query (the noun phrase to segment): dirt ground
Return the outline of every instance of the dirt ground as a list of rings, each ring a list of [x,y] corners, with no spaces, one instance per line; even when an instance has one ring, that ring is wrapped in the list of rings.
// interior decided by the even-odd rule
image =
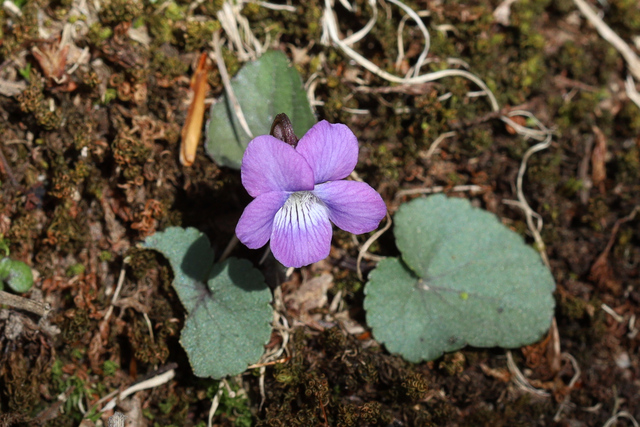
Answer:
[[[390,82],[368,70],[328,38],[321,22],[328,3],[314,0],[277,7],[256,2],[224,7],[222,0],[12,0],[0,12],[0,242],[35,271],[35,285],[24,297],[51,305],[47,318],[7,306],[0,309],[0,426],[24,425],[81,426],[106,425],[113,409],[100,412],[117,393],[138,382],[172,371],[173,377],[127,397],[115,408],[136,426],[207,426],[214,396],[218,402],[212,426],[633,426],[640,417],[640,336],[640,190],[640,109],[625,86],[631,67],[579,12],[574,0],[530,0],[406,1],[406,5],[419,14],[430,36],[430,50],[419,74],[446,69],[466,69],[480,78],[496,96],[497,112],[475,82],[461,76],[416,84]],[[347,124],[360,139],[358,175],[381,193],[392,216],[400,204],[421,195],[401,191],[440,192],[467,199],[491,212],[545,253],[557,285],[555,327],[542,342],[517,350],[466,348],[431,362],[412,364],[386,351],[369,333],[363,309],[363,283],[356,274],[356,257],[366,238],[335,230],[330,258],[288,274],[273,259],[259,266],[274,290],[277,323],[266,353],[279,356],[224,382],[194,377],[178,337],[186,315],[171,285],[172,271],[163,256],[136,246],[146,237],[171,225],[191,226],[205,232],[219,255],[232,239],[237,220],[251,198],[241,185],[239,171],[219,167],[199,148],[193,166],[179,164],[180,135],[192,97],[189,81],[201,51],[210,52],[213,33],[223,36],[223,56],[231,77],[257,49],[284,50],[305,81],[318,118]],[[412,71],[426,44],[421,29],[395,1],[379,0],[371,29],[350,47],[381,70],[401,77]],[[635,0],[590,1],[613,31],[637,53],[640,45],[640,4]],[[537,239],[518,200],[517,176],[528,148],[545,141],[528,137],[499,119],[504,114],[531,130],[535,124],[534,116],[552,137],[549,145],[528,157],[521,194],[543,222]],[[333,5],[341,39],[365,28],[375,11],[370,1],[356,0]],[[232,41],[227,12],[238,18],[232,26],[245,37],[248,28],[262,48],[245,44],[247,58]],[[375,256],[398,256],[390,229],[368,249]],[[217,99],[224,91],[215,63],[209,68],[207,102]],[[262,253],[237,245],[230,254],[259,263]],[[363,265],[365,277],[379,258],[366,256]]]

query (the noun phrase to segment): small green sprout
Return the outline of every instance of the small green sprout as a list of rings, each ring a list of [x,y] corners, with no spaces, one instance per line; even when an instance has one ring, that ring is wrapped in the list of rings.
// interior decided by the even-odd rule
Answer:
[[[5,256],[0,262],[0,290],[4,290],[4,282],[8,285],[10,289],[17,293],[23,293],[28,291],[33,284],[33,276],[30,267],[26,264],[24,262],[13,260]]]

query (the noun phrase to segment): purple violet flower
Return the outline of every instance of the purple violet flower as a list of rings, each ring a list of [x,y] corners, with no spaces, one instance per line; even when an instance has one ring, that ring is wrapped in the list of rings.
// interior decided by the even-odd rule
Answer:
[[[366,183],[344,180],[354,169],[358,160],[358,141],[352,131],[344,124],[332,124],[322,121],[313,126],[300,140],[295,147],[270,135],[258,136],[249,143],[243,157],[241,169],[242,183],[250,195],[255,198],[245,209],[235,230],[239,240],[251,249],[258,249],[271,240],[271,249],[276,259],[288,267],[301,267],[326,258],[330,252],[332,233],[331,222],[343,230],[356,234],[366,233],[376,229],[386,214],[386,206],[379,194]]]

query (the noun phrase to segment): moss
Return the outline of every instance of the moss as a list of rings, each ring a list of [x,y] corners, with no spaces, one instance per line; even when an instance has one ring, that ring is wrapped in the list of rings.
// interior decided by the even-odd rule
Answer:
[[[151,155],[151,149],[133,133],[129,127],[123,124],[119,130],[111,145],[114,159],[123,169],[122,173],[125,179],[132,180],[138,177],[143,177],[142,172],[142,166]]]
[[[572,295],[568,293],[562,293],[559,299],[558,304],[559,313],[564,316],[572,320],[581,320],[594,308],[589,306],[589,303],[581,298]]]
[[[136,359],[137,360],[146,364],[157,365],[165,362],[169,354],[169,350],[165,342],[157,342],[154,330],[154,336],[150,335],[148,325],[145,320],[139,316],[135,316],[131,322],[128,331],[128,337]]]
[[[6,18],[1,21],[0,24],[4,24],[0,29],[2,43],[0,43],[0,56],[4,58],[8,58],[13,56],[20,51],[24,49],[24,45],[39,38],[38,29],[38,12],[41,10],[36,1],[29,1],[21,8],[22,16],[17,18],[11,18],[12,25],[7,25]]]
[[[97,22],[92,24],[89,28],[89,32],[87,36],[88,40],[91,44],[95,46],[99,46],[107,40],[113,35],[113,31],[110,27],[101,25],[101,24]]]
[[[185,50],[189,52],[200,49],[208,45],[212,37],[213,33],[221,28],[220,23],[216,20],[204,21],[206,22],[196,21],[191,21],[187,22],[187,25],[185,37]]]
[[[175,38],[172,22],[160,14],[153,14],[147,18],[150,35],[152,36],[154,45],[159,46],[168,43],[176,43],[176,36]]]
[[[49,377],[50,354],[45,348],[41,348],[37,341],[33,341],[24,336],[16,339],[7,350],[12,350],[5,353],[6,358],[0,371],[0,376],[2,380],[2,385],[0,389],[7,402],[8,412],[14,412],[29,413],[40,398],[40,384],[48,383]]]
[[[439,368],[444,370],[449,376],[457,376],[461,374],[464,370],[466,362],[465,355],[461,352],[457,352],[453,353],[448,353],[444,355],[442,360],[439,364]]]
[[[31,72],[27,89],[17,96],[17,98],[21,111],[25,113],[34,113],[39,110],[44,102],[43,87],[42,80],[38,72],[31,69]]]
[[[131,269],[133,276],[136,280],[142,279],[148,272],[151,269],[159,267],[158,258],[159,255],[156,252],[141,248],[135,247],[131,247],[127,252],[125,256]]]
[[[202,7],[204,8],[204,12],[207,14],[212,17],[216,17],[216,15],[222,8],[222,6],[224,2],[224,0],[211,0],[203,3]]]
[[[491,131],[480,127],[476,127],[471,129],[461,136],[462,147],[470,157],[475,157],[490,148],[495,142],[494,138]],[[453,180],[457,182],[457,179]]]
[[[62,323],[62,339],[72,348],[76,345],[83,342],[87,334],[91,334],[91,331],[95,331],[97,327],[97,321],[91,318],[87,310],[78,308],[65,313],[65,317]]]
[[[640,6],[637,1],[631,0],[613,0],[609,3],[610,7],[606,14],[605,20],[610,27],[616,29],[616,33],[620,35],[624,39],[630,39],[640,31]]]
[[[581,219],[584,223],[588,223],[593,230],[598,231],[603,231],[607,223],[606,219],[610,212],[610,208],[605,198],[601,196],[590,197],[587,208],[587,212]]]
[[[371,161],[373,166],[377,167],[383,180],[394,182],[399,180],[399,167],[401,160],[394,156],[393,152],[389,150],[387,146],[383,145],[378,145],[376,151],[372,153]]]
[[[69,277],[73,277],[84,273],[85,269],[85,265],[79,263],[77,264],[72,265],[67,269],[66,274]]]
[[[13,217],[12,225],[7,234],[7,239],[15,245],[19,243],[29,248],[33,246],[34,242],[38,235],[38,219],[31,213],[21,208]],[[12,247],[12,253],[14,250]]]
[[[269,11],[256,4],[247,3],[241,12],[253,23],[262,23],[257,28],[261,27],[270,33],[271,37],[279,35],[283,35],[288,38],[302,40],[319,40],[322,31],[321,22],[323,11],[320,1],[314,0],[305,2],[304,7],[298,7],[296,12],[280,11]],[[265,33],[257,35],[264,37]],[[301,44],[303,47],[306,43]]]
[[[401,385],[404,393],[411,401],[416,402],[424,398],[428,390],[428,384],[426,380],[423,375],[413,372],[415,373],[409,373],[403,380]]]
[[[86,229],[86,218],[77,217],[77,207],[74,202],[68,200],[56,206],[52,219],[47,228],[45,242],[50,245],[54,246],[60,250],[72,251],[75,246],[83,243],[88,236]]]
[[[103,23],[114,25],[123,22],[129,22],[141,16],[143,12],[143,3],[139,0],[110,0],[102,4],[100,12],[100,16]]]
[[[153,54],[151,65],[151,68],[155,70],[163,76],[171,79],[186,75],[189,69],[189,64],[181,61],[179,57],[165,54],[162,50],[156,50]]]
[[[627,150],[615,152],[615,181],[627,183],[632,185],[640,181],[640,148],[639,144],[635,144]]]

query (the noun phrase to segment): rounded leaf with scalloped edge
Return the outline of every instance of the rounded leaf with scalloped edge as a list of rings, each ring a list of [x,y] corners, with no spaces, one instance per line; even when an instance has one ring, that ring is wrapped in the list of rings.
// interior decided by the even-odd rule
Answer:
[[[217,379],[242,373],[251,364],[256,363],[264,352],[264,345],[270,340],[272,313],[270,303],[272,296],[262,274],[246,260],[231,258],[219,263],[214,263],[214,253],[206,236],[194,228],[171,227],[146,238],[143,246],[160,252],[168,259],[174,272],[173,286],[188,314],[181,335],[180,341],[188,356],[195,375],[202,377],[212,377]]]
[[[467,200],[436,195],[426,198],[417,199],[401,206],[395,216],[395,237],[403,259],[388,258],[380,262],[370,276],[365,291],[365,307],[368,322],[376,339],[384,343],[390,352],[398,353],[411,362],[436,359],[444,352],[454,351],[466,346],[515,348],[537,341],[548,330],[554,311],[553,291],[555,287],[554,279],[536,251],[525,243],[519,235],[503,225],[493,214],[471,206]]]

